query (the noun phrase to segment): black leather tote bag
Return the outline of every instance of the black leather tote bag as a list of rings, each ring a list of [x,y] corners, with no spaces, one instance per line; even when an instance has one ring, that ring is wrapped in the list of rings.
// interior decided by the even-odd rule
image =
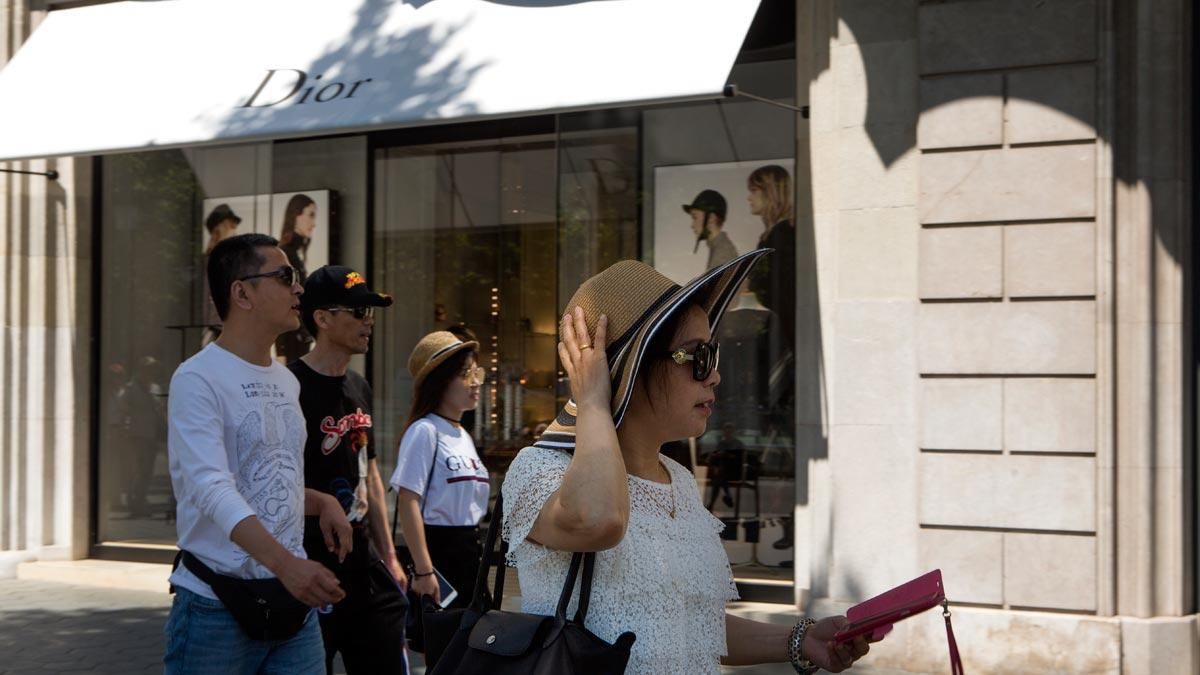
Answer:
[[[554,615],[547,616],[499,610],[503,595],[506,545],[502,545],[491,599],[484,591],[502,516],[502,497],[498,497],[494,506],[471,604],[466,609],[443,611],[429,603],[424,607],[425,655],[428,675],[617,675],[624,673],[636,635],[631,632],[622,633],[612,645],[586,629],[585,622],[592,588],[595,553],[574,553]],[[573,618],[567,619],[566,612],[577,581],[581,576],[578,608]]]

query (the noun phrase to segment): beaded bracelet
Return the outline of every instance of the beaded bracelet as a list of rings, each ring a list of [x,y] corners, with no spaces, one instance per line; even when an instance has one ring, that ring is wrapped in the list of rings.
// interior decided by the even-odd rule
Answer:
[[[413,577],[421,577],[432,576],[435,572],[431,571],[427,573],[418,573],[414,570],[412,574]]]
[[[809,675],[819,670],[812,662],[804,657],[802,651],[802,644],[808,629],[817,622],[813,619],[805,617],[799,620],[792,629],[788,644],[788,658],[794,669],[801,675]]]

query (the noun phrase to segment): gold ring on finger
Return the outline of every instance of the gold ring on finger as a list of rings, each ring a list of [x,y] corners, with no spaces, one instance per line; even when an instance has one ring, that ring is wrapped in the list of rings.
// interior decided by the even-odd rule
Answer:
[[[593,347],[593,345],[588,344],[590,345],[585,345],[580,347],[580,351],[581,351],[594,348]]]

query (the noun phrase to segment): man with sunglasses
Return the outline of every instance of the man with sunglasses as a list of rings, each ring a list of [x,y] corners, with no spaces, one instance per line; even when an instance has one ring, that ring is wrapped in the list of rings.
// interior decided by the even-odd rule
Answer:
[[[314,271],[307,279],[301,305],[303,324],[316,341],[312,351],[287,365],[300,383],[300,398],[309,437],[305,448],[305,486],[336,497],[353,527],[353,551],[341,562],[326,549],[316,523],[306,523],[305,545],[310,557],[332,568],[346,592],[346,598],[326,609],[320,616],[327,672],[331,674],[335,655],[340,651],[348,675],[406,673],[405,628],[408,605],[404,590],[409,582],[396,557],[387,520],[385,493],[375,457],[371,412],[372,390],[362,375],[348,368],[352,357],[369,351],[376,309],[392,305],[392,297],[371,290],[363,276],[347,266],[326,266]]]
[[[316,611],[309,609],[338,601],[345,595],[335,575],[323,565],[307,559],[303,544],[305,515],[313,516],[327,550],[339,558],[348,554],[351,543],[350,526],[337,500],[305,487],[303,475],[304,426],[296,378],[270,356],[276,336],[299,327],[301,286],[275,238],[251,233],[224,239],[213,248],[206,263],[211,296],[225,328],[219,338],[178,367],[171,381],[168,405],[169,468],[176,501],[179,560],[169,579],[175,594],[166,629],[165,673],[174,674],[206,672],[284,672],[316,675],[322,672],[323,652]]]

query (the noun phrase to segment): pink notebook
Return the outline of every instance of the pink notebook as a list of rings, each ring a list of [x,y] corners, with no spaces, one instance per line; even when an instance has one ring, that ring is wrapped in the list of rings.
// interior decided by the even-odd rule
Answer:
[[[869,635],[872,640],[879,640],[890,631],[894,623],[937,606],[944,601],[945,595],[940,568],[885,592],[850,608],[846,614],[849,624],[834,636],[834,641],[839,644],[861,635]]]

